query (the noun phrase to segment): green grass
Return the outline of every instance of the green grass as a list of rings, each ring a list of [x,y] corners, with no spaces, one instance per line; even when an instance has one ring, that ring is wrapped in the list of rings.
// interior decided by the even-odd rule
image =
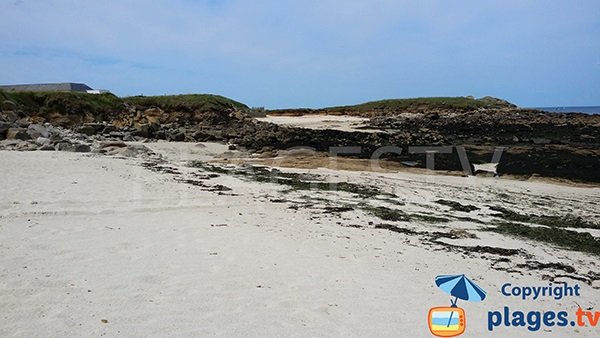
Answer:
[[[481,108],[493,108],[503,106],[485,99],[477,99],[465,97],[428,97],[426,98],[391,99],[375,101],[354,105],[324,108],[324,110],[332,112],[359,111],[357,112],[388,111],[399,111],[423,108],[430,109],[452,109],[469,110]]]
[[[188,112],[197,111],[204,111],[219,110],[231,108],[240,109],[249,109],[247,106],[241,103],[225,97],[217,95],[203,94],[188,94],[184,95],[154,96],[137,96],[127,97],[122,100],[128,103],[147,108],[152,107],[158,107],[164,110]]]
[[[596,255],[600,255],[600,241],[587,232],[580,232],[552,227],[533,227],[525,225],[513,223],[502,223],[496,227],[486,229],[489,231],[505,234],[537,241],[556,245],[570,250],[588,253]]]
[[[124,108],[123,101],[115,95],[109,93],[105,94],[94,94],[67,92],[12,92],[0,91],[0,101],[5,109],[9,106],[16,105],[16,109],[26,112],[37,112],[44,113],[55,112],[75,114],[80,114],[88,112],[93,113],[108,113],[122,110]]]
[[[43,113],[54,112],[74,114],[83,113],[107,113],[123,111],[126,104],[138,106],[140,108],[158,107],[167,111],[179,111],[184,112],[201,111],[221,111],[229,109],[238,109],[247,110],[247,106],[239,102],[217,95],[199,94],[164,96],[139,96],[120,98],[110,93],[97,95],[93,94],[69,92],[14,92],[0,91],[0,102],[4,108],[15,105],[17,109],[28,113]]]

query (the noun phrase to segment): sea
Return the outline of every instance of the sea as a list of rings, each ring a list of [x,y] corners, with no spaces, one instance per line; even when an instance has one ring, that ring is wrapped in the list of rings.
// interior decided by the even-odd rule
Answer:
[[[549,112],[562,113],[577,113],[596,114],[600,114],[600,106],[573,106],[569,107],[541,107],[533,108],[540,110]]]

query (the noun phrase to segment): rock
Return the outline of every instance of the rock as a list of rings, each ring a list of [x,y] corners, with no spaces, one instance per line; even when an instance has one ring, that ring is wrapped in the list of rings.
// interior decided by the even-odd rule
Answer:
[[[100,148],[115,147],[125,147],[127,146],[125,142],[121,141],[103,141],[105,142],[100,142]]]
[[[498,163],[485,163],[483,164],[473,164],[473,171],[475,175],[496,176],[498,175],[497,169],[498,165]]]
[[[55,150],[60,151],[74,151],[75,148],[74,145],[68,142],[65,142],[64,141],[56,143],[55,148]]]
[[[15,150],[20,151],[30,151],[37,150],[38,146],[36,144],[25,141],[23,141],[21,142],[15,146]]]
[[[181,142],[185,140],[185,135],[184,133],[179,131],[174,131],[176,132],[171,133],[168,135],[168,139],[171,141]]]
[[[38,137],[37,139],[36,137],[35,143],[40,146],[47,145],[45,144],[50,144],[51,142],[48,138],[44,137]]]
[[[105,128],[105,124],[96,122],[94,123],[85,123],[83,126],[94,128],[95,134],[99,133],[101,131]]]
[[[105,134],[109,134],[117,131],[117,127],[116,127],[112,125],[107,125],[102,129],[102,133]]]
[[[90,136],[94,135],[96,133],[96,129],[94,126],[88,125],[84,125],[76,129],[76,132]]]
[[[54,151],[55,149],[55,148],[52,144],[48,143],[43,145],[39,148],[38,149],[38,150],[43,151]]]
[[[48,123],[44,123],[43,125],[50,134],[57,133],[58,131],[59,130],[52,125],[53,124]]]
[[[91,147],[89,145],[85,144],[78,144],[74,145],[74,152],[89,152],[91,151]]]
[[[0,112],[0,120],[3,121],[11,123],[13,123],[18,120],[19,117],[15,111],[2,111],[4,112]]]
[[[126,134],[126,133],[118,131],[113,131],[109,133],[110,138],[111,137],[118,138],[123,138]]]
[[[28,119],[26,118],[22,118],[15,121],[14,124],[21,128],[27,128],[31,123],[32,122]]]
[[[6,137],[7,139],[11,139],[26,140],[30,139],[30,137],[26,129],[22,128],[10,128],[7,130]]]
[[[0,141],[0,150],[15,150],[16,146],[25,141],[19,140],[9,140],[8,139]]]
[[[7,138],[6,137],[6,133],[11,126],[12,125],[8,122],[1,122],[0,120],[0,140]]]
[[[161,126],[159,122],[157,121],[149,124],[149,128],[152,134],[160,130]]]
[[[21,140],[13,140],[15,139],[9,140],[8,139],[6,140],[0,141],[0,145],[2,145],[4,147],[12,147],[22,142]]]
[[[206,142],[214,139],[214,137],[207,132],[202,130],[200,131],[196,131],[192,136],[194,140],[202,142]]]
[[[277,152],[273,151],[267,151],[258,154],[258,158],[272,158],[277,157]]]
[[[137,140],[129,133],[125,133],[125,134],[122,139],[124,140],[122,141],[130,142],[134,142]]]
[[[163,110],[157,107],[152,107],[148,109],[146,109],[143,113],[143,115],[149,120],[156,120],[163,114]]]
[[[551,143],[551,141],[550,139],[542,138],[532,138],[533,143],[536,144],[547,144]]]
[[[30,137],[32,139],[36,139],[40,137],[47,138],[49,137],[49,133],[47,129],[43,126],[38,124],[32,124],[28,126],[27,133]]]
[[[151,136],[151,129],[149,125],[147,124],[141,124],[137,126],[135,131],[133,133],[134,136],[138,136],[140,137],[147,138]]]
[[[105,148],[107,155],[119,156],[130,157],[137,157],[141,155],[151,155],[154,153],[150,149],[144,146],[140,145],[129,145],[126,147],[109,147]]]
[[[583,134],[581,136],[580,134],[580,139],[586,141],[591,141],[595,140],[595,137],[591,135]]]

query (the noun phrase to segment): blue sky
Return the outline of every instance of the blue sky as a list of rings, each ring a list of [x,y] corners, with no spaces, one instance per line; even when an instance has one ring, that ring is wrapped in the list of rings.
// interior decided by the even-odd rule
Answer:
[[[325,106],[357,103],[376,99],[433,96],[494,96],[504,98],[521,106],[600,105],[600,0],[552,1],[505,0],[501,1],[303,0],[271,0],[267,1],[217,0],[91,1],[75,0],[0,0],[0,83],[84,82],[96,88],[106,88],[121,96],[142,94],[213,93],[230,97],[250,105],[272,108]]]

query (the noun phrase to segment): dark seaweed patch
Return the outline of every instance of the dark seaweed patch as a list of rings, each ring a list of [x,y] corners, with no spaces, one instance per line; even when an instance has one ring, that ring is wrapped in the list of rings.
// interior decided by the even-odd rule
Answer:
[[[590,253],[596,255],[600,255],[600,241],[589,233],[585,232],[580,232],[553,227],[533,227],[525,225],[513,223],[503,223],[495,227],[486,230],[504,234],[511,235],[536,241],[554,244],[569,250]]]

